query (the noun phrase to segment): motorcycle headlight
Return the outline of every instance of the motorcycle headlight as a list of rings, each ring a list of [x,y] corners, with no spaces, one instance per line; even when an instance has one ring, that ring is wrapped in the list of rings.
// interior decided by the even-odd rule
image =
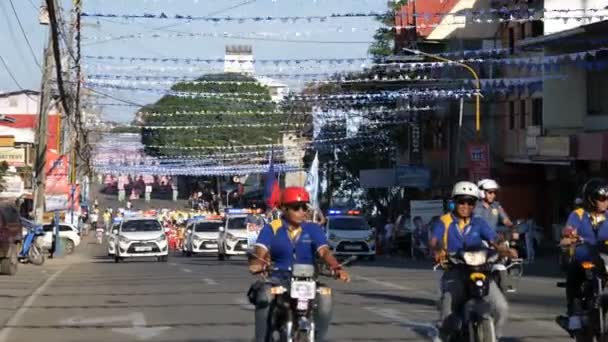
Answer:
[[[118,240],[120,241],[118,242],[125,244],[127,244],[131,241],[129,239],[123,236],[119,236]]]
[[[157,238],[157,241],[160,242],[165,241],[167,239],[165,234],[163,234]]]
[[[230,233],[227,233],[226,236],[227,239],[231,241],[236,241],[239,239]]]
[[[472,266],[478,266],[482,265],[486,263],[487,255],[487,251],[483,250],[484,251],[470,252],[464,252],[463,255],[463,259],[467,265]]]

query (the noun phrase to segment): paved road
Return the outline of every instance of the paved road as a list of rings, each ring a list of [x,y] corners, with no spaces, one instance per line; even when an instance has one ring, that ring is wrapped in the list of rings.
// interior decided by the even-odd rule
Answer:
[[[42,340],[46,342],[91,341],[169,341],[173,342],[216,341],[251,341],[253,312],[244,295],[253,278],[247,275],[244,260],[218,261],[214,258],[173,256],[167,264],[153,261],[132,261],[116,264],[103,256],[103,251],[97,244],[81,245],[79,255],[52,260],[40,268],[23,264],[17,276],[0,278],[0,317],[5,325],[0,334],[0,342]],[[358,264],[352,267],[353,283],[345,285],[330,281],[334,291],[335,310],[330,335],[331,341],[429,341],[434,332],[430,324],[436,317],[436,276],[425,264],[413,264],[399,258]],[[530,277],[523,280],[521,292],[510,299],[513,305],[508,331],[515,341],[568,341],[567,336],[553,322],[554,314],[563,308],[563,296],[559,289],[554,288],[555,278]]]

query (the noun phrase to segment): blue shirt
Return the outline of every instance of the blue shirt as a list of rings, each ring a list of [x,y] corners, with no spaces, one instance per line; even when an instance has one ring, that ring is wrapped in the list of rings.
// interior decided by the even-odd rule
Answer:
[[[492,228],[495,232],[498,226],[498,225],[503,223],[508,217],[505,211],[499,202],[495,201],[491,203],[488,207],[484,206],[483,201],[479,201],[476,206],[474,210],[474,215],[484,219],[491,229]]]
[[[468,224],[464,224],[455,216],[451,213],[447,213],[442,216],[435,223],[433,229],[433,235],[449,253],[455,253],[467,248],[474,247],[482,247],[483,241],[494,242],[497,238],[496,232],[490,228],[486,222],[480,217],[474,216],[469,220]]]
[[[322,247],[328,244],[327,239],[321,227],[317,224],[310,222],[302,222],[300,234],[292,241],[289,237],[288,230],[288,226],[286,222],[277,220],[265,225],[260,232],[256,242],[256,246],[261,246],[269,250],[273,266],[280,271],[290,271],[294,263],[314,265],[316,252]]]
[[[589,245],[594,246],[599,242],[608,240],[608,223],[606,219],[599,223],[596,228],[593,228],[591,216],[583,209],[575,209],[569,216],[565,227],[571,227],[576,229],[578,235],[581,237],[584,244],[577,247],[575,253],[575,260],[582,261],[589,260],[591,257],[591,252],[588,247]]]

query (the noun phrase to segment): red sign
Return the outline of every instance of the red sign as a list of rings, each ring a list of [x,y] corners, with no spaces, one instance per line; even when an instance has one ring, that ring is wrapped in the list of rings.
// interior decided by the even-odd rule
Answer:
[[[490,159],[489,144],[468,144],[467,150],[468,152],[469,165],[468,166],[470,179],[474,181],[486,178],[490,178]]]
[[[69,175],[69,161],[67,155],[60,155],[55,152],[47,150],[46,157],[45,171],[46,175],[45,198],[45,207],[47,211],[66,210],[68,209],[69,196],[71,188],[70,184],[68,183]]]

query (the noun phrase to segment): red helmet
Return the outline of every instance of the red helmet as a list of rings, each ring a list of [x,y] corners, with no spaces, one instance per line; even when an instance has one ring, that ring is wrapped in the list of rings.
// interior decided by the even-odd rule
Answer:
[[[309,194],[304,187],[288,187],[283,190],[281,197],[281,204],[284,205],[294,203],[307,203],[311,200]]]

